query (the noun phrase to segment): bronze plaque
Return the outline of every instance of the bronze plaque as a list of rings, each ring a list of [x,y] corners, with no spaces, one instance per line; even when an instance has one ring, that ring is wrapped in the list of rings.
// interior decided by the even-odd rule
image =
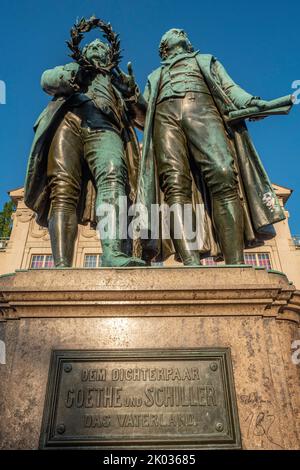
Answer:
[[[204,349],[148,350],[98,350],[94,351],[76,350],[53,351],[51,361],[40,444],[40,448],[164,448],[184,448],[188,449],[205,448],[240,448],[240,434],[230,354],[229,348]]]

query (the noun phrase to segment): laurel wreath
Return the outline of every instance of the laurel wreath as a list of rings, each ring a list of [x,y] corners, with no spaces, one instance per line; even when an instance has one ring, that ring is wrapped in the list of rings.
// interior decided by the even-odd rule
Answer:
[[[88,70],[95,71],[102,73],[106,73],[117,67],[122,57],[121,54],[119,35],[114,32],[110,23],[106,23],[102,20],[93,16],[88,19],[82,18],[76,22],[70,31],[71,38],[70,41],[65,41],[72,52],[70,55],[80,66]],[[84,33],[87,33],[96,28],[99,28],[103,33],[104,38],[108,41],[110,45],[108,55],[107,65],[100,65],[91,63],[83,54],[80,48],[80,43],[84,37]]]

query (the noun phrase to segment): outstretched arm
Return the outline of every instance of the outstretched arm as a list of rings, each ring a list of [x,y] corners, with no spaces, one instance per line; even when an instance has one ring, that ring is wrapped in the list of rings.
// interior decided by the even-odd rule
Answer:
[[[133,72],[131,63],[129,61],[128,66],[128,74],[126,74],[120,70],[118,70],[118,74],[113,75],[113,83],[122,95],[128,109],[131,114],[133,122],[141,131],[144,127],[144,123],[147,109],[147,104],[136,83],[135,78]]]
[[[79,86],[76,82],[77,77],[79,70],[79,65],[74,62],[62,66],[58,66],[52,69],[47,70],[42,74],[41,81],[41,85],[44,91],[49,94],[53,96],[67,96],[73,93],[79,89]]]

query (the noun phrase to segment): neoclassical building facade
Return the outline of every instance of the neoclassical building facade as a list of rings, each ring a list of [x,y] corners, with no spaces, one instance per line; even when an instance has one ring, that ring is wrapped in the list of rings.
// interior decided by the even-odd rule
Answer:
[[[52,268],[53,264],[48,230],[36,225],[34,213],[24,205],[24,191],[22,187],[10,191],[9,195],[16,205],[16,210],[13,215],[13,222],[12,231],[9,239],[0,239],[0,276],[19,270]],[[292,236],[289,227],[289,213],[284,207],[292,192],[291,189],[273,184],[274,189],[285,211],[286,219],[275,225],[276,237],[259,247],[245,250],[245,263],[279,271],[286,273],[290,281],[294,283],[296,287],[300,290],[300,240]],[[88,226],[80,225],[74,253],[73,268],[96,268],[101,266],[101,243],[96,231]],[[202,263],[206,265],[216,265],[215,261],[211,258],[207,258]],[[165,265],[180,265],[171,258],[166,261]]]

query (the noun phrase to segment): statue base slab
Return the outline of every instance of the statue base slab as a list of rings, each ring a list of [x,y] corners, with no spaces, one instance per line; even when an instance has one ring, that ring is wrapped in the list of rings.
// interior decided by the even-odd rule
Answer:
[[[247,266],[217,267],[123,268],[40,270],[21,271],[0,277],[0,338],[6,345],[6,364],[0,364],[1,395],[0,400],[0,447],[4,449],[37,449],[39,444],[50,360],[51,350],[109,350],[150,349],[230,348],[243,449],[300,449],[300,365],[296,363],[292,343],[300,339],[299,331],[300,295],[282,273]]]

